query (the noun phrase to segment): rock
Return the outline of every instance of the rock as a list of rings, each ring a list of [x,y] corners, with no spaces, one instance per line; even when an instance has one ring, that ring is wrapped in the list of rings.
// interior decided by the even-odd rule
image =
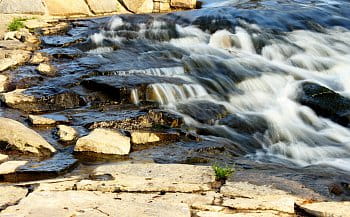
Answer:
[[[9,31],[11,32],[6,32],[4,35],[4,40],[17,40],[16,36],[17,32],[15,31]]]
[[[67,22],[61,22],[54,24],[54,26],[52,26],[41,28],[41,31],[43,35],[50,35],[66,33],[68,30],[70,26]]]
[[[171,0],[170,3],[171,7],[179,8],[190,9],[195,9],[197,4],[197,0]]]
[[[141,111],[137,110],[119,110],[118,112],[114,112],[104,111],[104,115],[101,115],[101,112],[89,112],[77,114],[72,117],[77,122],[89,129],[102,128],[110,128],[119,129],[130,130],[143,129],[141,130],[156,128],[159,130],[161,128],[165,129],[172,128],[178,128],[182,126],[183,122],[182,117],[172,113],[166,111],[158,110]]]
[[[152,217],[157,216],[161,217],[165,216],[190,217],[191,213],[189,208],[186,204],[157,201],[152,202],[132,201],[118,199],[118,195],[113,193],[88,192],[80,191],[67,191],[63,192],[47,191],[35,191],[20,201],[17,205],[9,207],[0,213],[0,217],[11,216],[42,217],[46,216],[57,217],[67,216],[86,217],[94,216],[95,217],[115,216],[132,217]]]
[[[29,60],[30,56],[30,52],[28,51],[15,50],[9,51],[10,50],[2,51],[0,48],[0,56],[2,56],[1,52],[2,53],[3,52],[5,57],[4,58],[0,58],[0,72],[3,71],[4,71],[12,67],[14,67],[23,64]]]
[[[1,92],[5,92],[7,91],[10,84],[8,76],[0,74],[0,94]]]
[[[7,162],[0,164],[0,178],[3,174],[4,175],[16,172],[17,169],[21,166],[22,166],[29,162],[27,161],[7,161]]]
[[[278,217],[283,216],[277,213],[269,212],[258,212],[240,213],[233,213],[235,214],[224,213],[212,212],[206,211],[196,212],[196,216],[201,217]]]
[[[2,163],[8,160],[9,159],[8,155],[0,154],[0,163]]]
[[[39,64],[44,62],[48,62],[50,60],[48,56],[41,52],[35,52],[31,59],[30,59],[29,63],[34,64]]]
[[[131,142],[136,145],[154,143],[161,143],[174,141],[179,140],[180,136],[179,133],[173,132],[168,132],[170,133],[164,132],[149,132],[133,131],[135,132],[131,132]]]
[[[268,124],[266,120],[262,117],[257,115],[244,115],[244,116],[236,114],[230,114],[224,118],[220,120],[219,120],[218,124],[220,125],[224,125],[228,126],[232,128],[236,131],[241,133],[252,134],[256,133],[257,132],[264,133],[267,129],[268,131]]]
[[[344,217],[349,216],[350,210],[350,202],[318,202],[320,203],[315,203],[305,204],[301,205],[300,208],[307,213],[313,216],[322,217]]]
[[[60,141],[65,142],[72,142],[76,140],[79,135],[77,131],[77,130],[72,127],[64,125],[58,125],[57,128],[57,136],[58,136]]]
[[[70,171],[78,165],[78,160],[74,158],[72,154],[71,155],[68,151],[64,151],[57,154],[50,159],[44,161],[36,162],[29,162],[23,165],[20,165],[16,168],[11,171],[10,170],[5,173],[1,174],[3,180],[7,182],[20,182],[37,180],[54,178],[65,173]]]
[[[315,113],[321,116],[332,119],[334,121],[342,125],[346,126],[349,124],[350,116],[350,99],[347,98],[323,86],[316,84],[317,83],[304,82],[301,87],[302,89],[297,98],[300,103],[309,107],[314,110]]]
[[[224,198],[223,205],[234,209],[245,210],[272,210],[287,213],[294,214],[294,205],[297,201],[302,200],[283,191],[279,190],[266,186],[258,186],[243,182],[238,182],[236,183],[232,182],[228,182],[221,188],[221,192],[224,196],[231,197],[229,198]],[[230,199],[232,197],[235,199]]]
[[[57,111],[65,109],[78,107],[85,104],[84,100],[77,94],[71,91],[62,89],[63,88],[48,86],[42,86],[40,87],[34,87],[27,89],[18,89],[14,91],[6,93],[0,94],[0,100],[10,107],[22,110],[22,111],[35,113],[44,112]]]
[[[45,36],[41,37],[42,41],[43,44],[45,45],[59,47],[67,47],[71,45],[75,44],[84,40],[85,40],[83,36],[81,35],[70,36],[66,36],[58,35],[60,36],[53,35],[55,36]]]
[[[118,8],[116,6],[119,1],[117,0],[87,0],[87,2],[91,10],[94,14],[100,14],[113,13],[117,12]]]
[[[53,16],[65,16],[80,15],[84,15],[86,16],[90,14],[88,6],[85,2],[84,0],[65,0],[64,2],[59,0],[44,0],[45,3],[48,9],[49,14]]]
[[[23,51],[18,52],[20,51],[18,50],[32,51],[36,50],[38,47],[35,45],[29,43],[25,43],[17,40],[0,40],[0,48],[2,48],[6,50],[15,50],[17,54],[22,54]],[[23,31],[25,30],[21,30],[19,31]],[[16,36],[17,38],[17,34],[16,32]]]
[[[22,0],[20,4],[15,0],[4,0],[0,1],[0,13],[7,14],[36,14],[41,15],[45,14],[45,8],[41,0]]]
[[[90,152],[106,154],[125,155],[129,154],[131,146],[130,143],[130,138],[123,135],[118,131],[114,130],[106,129],[95,129],[87,136],[80,138],[77,142],[74,151],[79,152]]]
[[[50,76],[52,77],[57,75],[57,69],[53,66],[50,64],[44,63],[40,63],[38,67],[36,69],[39,73],[46,76]]]
[[[35,29],[40,28],[49,27],[52,25],[47,22],[47,21],[39,19],[29,19],[24,22],[25,27],[29,29]]]
[[[23,198],[27,195],[28,191],[26,188],[10,186],[0,186],[0,193],[1,191],[0,198],[0,210],[2,210],[9,206],[11,206],[15,205]]]
[[[134,13],[152,13],[153,11],[153,0],[121,0],[124,5],[125,5],[128,10]]]
[[[69,122],[68,118],[62,115],[40,115],[42,116],[36,115],[29,115],[29,121],[34,125],[54,125],[64,123],[69,123]]]
[[[115,164],[99,166],[95,169],[91,175],[91,177],[99,177],[108,174],[113,177],[113,180],[102,181],[88,180],[83,180],[77,183],[77,190],[87,190],[109,192],[174,192],[191,193],[211,190],[211,186],[215,179],[215,177],[211,167],[205,166],[197,166],[181,164],[158,164],[136,163],[134,164]]]
[[[61,48],[58,47],[54,48],[49,48],[41,50],[41,52],[48,54],[48,55],[58,59],[64,58],[65,59],[73,59],[82,55],[83,55],[83,52],[78,49],[72,48]]]
[[[37,133],[18,122],[7,118],[0,117],[0,143],[2,147],[6,147],[17,150],[23,152],[28,152],[36,155],[43,156],[49,156],[57,150],[53,147],[44,139]]]
[[[201,123],[214,124],[215,121],[224,117],[228,112],[225,107],[225,106],[211,102],[207,101],[195,101],[189,103],[177,105],[177,109],[182,113],[186,114],[190,116]]]

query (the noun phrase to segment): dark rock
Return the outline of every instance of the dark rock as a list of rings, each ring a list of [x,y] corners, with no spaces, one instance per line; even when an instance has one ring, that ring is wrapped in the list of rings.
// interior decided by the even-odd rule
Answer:
[[[53,157],[51,159],[39,162],[31,162],[24,165],[16,169],[15,173],[6,174],[2,175],[1,180],[8,182],[16,182],[31,181],[43,179],[53,178],[63,174],[70,171],[75,168],[78,164],[78,160],[73,157],[70,153],[70,151],[65,151],[57,154]]]
[[[220,120],[219,120],[218,124],[223,125],[229,126],[229,127],[234,129],[238,132],[250,134],[252,134],[256,132],[264,133],[268,128],[268,124],[264,118],[256,115],[245,115],[243,116],[235,114],[231,114],[226,117]]]
[[[330,119],[346,127],[349,123],[350,117],[350,99],[340,95],[332,90],[320,85],[314,83],[306,82],[301,85],[302,90],[298,96],[298,101],[302,104],[307,106],[314,110],[315,113],[319,115]]]
[[[45,46],[46,45],[58,47],[66,47],[82,41],[85,39],[78,36],[44,36],[40,38]]]
[[[73,59],[77,57],[79,57],[83,55],[83,52],[78,49],[74,48],[47,48],[40,51],[43,53],[45,53],[55,58],[60,59],[62,58],[67,59]]]
[[[193,101],[193,102],[182,104],[177,105],[177,109],[181,112],[185,114],[190,116],[196,120],[202,123],[210,124],[214,124],[215,121],[222,118],[226,116],[228,112],[224,106],[219,104],[216,104],[212,102],[208,101]]]

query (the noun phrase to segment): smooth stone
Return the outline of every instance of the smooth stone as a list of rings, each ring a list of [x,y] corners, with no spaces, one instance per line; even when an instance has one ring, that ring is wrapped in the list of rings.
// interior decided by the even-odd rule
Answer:
[[[201,217],[280,217],[284,215],[279,215],[278,213],[268,212],[256,212],[238,213],[231,214],[227,213],[223,213],[206,211],[201,211],[196,213],[196,216]]]
[[[131,147],[130,142],[130,138],[123,135],[117,130],[105,129],[100,128],[93,130],[89,135],[79,138],[73,151],[80,152],[91,152],[105,154],[121,155],[125,155],[129,154]]]
[[[22,152],[28,152],[40,156],[49,156],[53,154],[57,150],[46,141],[46,140],[33,130],[28,128],[21,123],[11,119],[5,118],[0,117],[0,143],[7,145],[11,148],[15,149]]]
[[[44,53],[40,52],[35,52],[29,62],[29,63],[34,64],[39,64],[44,62],[48,62],[49,60],[49,58]]]
[[[82,15],[88,15],[90,14],[88,6],[84,0],[67,0],[63,1],[59,0],[43,0],[45,3],[48,9],[49,14],[55,16],[63,16]]]
[[[0,57],[3,56],[4,56],[4,58],[0,58],[0,72],[19,65],[23,64],[28,61],[30,57],[30,53],[29,51],[17,50],[11,50],[13,51],[6,50],[4,51],[0,49]]]
[[[2,163],[8,160],[9,158],[9,156],[4,154],[0,154],[0,163]]]
[[[71,216],[82,217],[103,217],[107,216],[140,217],[152,217],[157,216],[161,217],[165,216],[190,217],[191,213],[188,205],[181,203],[161,202],[163,201],[145,202],[136,200],[136,201],[121,200],[117,199],[119,195],[112,193],[91,192],[81,191],[66,191],[62,192],[58,191],[35,191],[20,201],[17,205],[9,207],[0,213],[0,217],[20,216],[33,217],[44,217],[48,216],[53,217]]]
[[[69,123],[69,122],[68,118],[62,115],[29,115],[29,121],[34,125],[54,125],[64,123]]]
[[[44,63],[40,63],[38,67],[36,69],[41,75],[50,76],[52,77],[57,75],[57,69],[53,66],[50,64]]]
[[[17,169],[22,166],[28,163],[28,161],[7,161],[7,162],[0,164],[0,176],[3,175],[5,175],[16,172]]]
[[[118,12],[118,8],[117,6],[118,2],[120,4],[118,0],[87,0],[87,2],[91,10],[94,14],[102,14]]]
[[[34,14],[41,15],[45,14],[45,8],[41,0],[21,0],[20,4],[17,0],[3,0],[1,1],[0,2],[0,13],[7,14]]]
[[[1,75],[0,73],[0,93],[2,92],[6,92],[8,89],[10,83],[9,81],[9,77],[6,75]]]
[[[28,193],[28,189],[20,187],[8,186],[0,186],[0,193],[1,191],[0,198],[0,210],[2,210],[10,206],[16,205],[22,198],[26,197],[27,193]]]
[[[128,10],[132,11],[134,13],[152,13],[153,11],[153,0],[121,0],[125,6],[126,6]]]
[[[134,131],[132,132],[131,133],[131,142],[138,145],[143,144],[155,143],[164,142],[174,141],[178,140],[180,136],[179,133],[175,133],[168,132],[170,133],[164,132],[154,132],[138,131]]]
[[[348,202],[324,202],[305,204],[301,205],[301,209],[305,211],[307,213],[313,216],[320,217],[344,217],[349,216],[350,212],[350,202],[346,201]]]
[[[39,19],[29,19],[24,22],[25,27],[29,29],[35,29],[40,28],[49,27],[52,25],[47,22],[47,21]]]
[[[57,128],[57,136],[58,136],[60,141],[65,142],[70,142],[74,141],[78,138],[79,134],[75,128],[69,126],[63,125],[58,125]]]
[[[107,174],[114,179],[105,181],[85,180],[80,181],[77,185],[78,190],[90,190],[94,191],[97,190],[105,192],[173,192],[192,193],[197,192],[210,191],[212,183],[215,181],[215,176],[211,167],[207,166],[199,166],[180,164],[164,164],[142,163],[136,163],[132,164],[117,164],[103,165],[96,168],[91,175],[91,177],[100,177]]]

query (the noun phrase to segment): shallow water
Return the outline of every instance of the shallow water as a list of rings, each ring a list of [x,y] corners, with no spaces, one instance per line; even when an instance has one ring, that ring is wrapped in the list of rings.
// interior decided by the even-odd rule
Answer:
[[[260,161],[275,162],[298,167],[323,164],[350,171],[350,131],[348,127],[340,125],[327,118],[319,116],[310,108],[299,103],[297,99],[301,84],[306,81],[324,86],[346,97],[350,96],[350,30],[350,3],[345,1],[223,1],[208,0],[203,4],[203,9],[151,17],[132,18],[128,16],[113,17],[102,31],[90,36],[91,43],[96,46],[86,52],[92,55],[103,56],[116,52],[112,46],[118,46],[119,50],[131,52],[138,55],[138,59],[145,55],[150,63],[143,61],[133,70],[114,69],[107,65],[108,71],[126,75],[132,73],[180,78],[191,83],[182,85],[165,83],[153,84],[148,87],[156,94],[147,100],[156,100],[165,108],[176,112],[184,116],[187,125],[196,128],[205,128],[213,135],[230,139],[250,158]],[[178,104],[194,104],[203,100],[224,106],[231,114],[235,114],[250,125],[254,129],[248,133],[241,132],[239,128],[231,127],[220,121],[209,124],[199,122],[195,117],[178,111]],[[136,105],[140,102],[137,91],[132,91],[132,99]],[[263,121],[265,126],[264,131],[260,129]]]

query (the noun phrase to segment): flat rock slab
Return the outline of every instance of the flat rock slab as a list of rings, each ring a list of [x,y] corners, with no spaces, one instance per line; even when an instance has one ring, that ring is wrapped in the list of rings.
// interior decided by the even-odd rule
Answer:
[[[94,14],[101,14],[118,12],[121,11],[117,9],[123,9],[123,8],[118,8],[117,5],[118,3],[118,7],[120,4],[118,0],[87,0],[87,4],[88,3],[91,10]],[[124,9],[124,13],[126,10]]]
[[[45,192],[35,191],[25,198],[21,200],[19,204],[8,208],[1,212],[0,217],[6,217],[24,216],[29,217],[53,217],[72,216],[87,217],[91,216],[98,217],[112,216],[139,217],[162,217],[166,216],[189,217],[191,216],[190,209],[186,204],[178,203],[173,203],[155,202],[147,203],[140,201],[130,201],[118,199],[117,195],[112,193],[91,192],[73,191],[58,192],[44,191]]]
[[[314,216],[321,217],[345,217],[350,215],[350,202],[322,202],[318,203],[314,203],[302,205],[301,208],[306,212]]]
[[[27,195],[28,191],[28,189],[20,187],[8,186],[0,186],[0,210],[2,210],[9,206],[15,205],[16,203]]]
[[[31,124],[36,125],[53,125],[67,123],[65,124],[69,123],[69,119],[66,117],[62,115],[53,115],[47,114],[49,115],[29,115],[29,119],[31,123]]]
[[[41,0],[22,0],[19,4],[18,0],[4,0],[0,1],[0,13],[9,14],[36,14],[41,15],[45,14],[45,8]]]
[[[0,164],[0,178],[3,175],[10,174],[8,173],[13,173],[20,167],[26,164],[28,162],[26,161],[7,161],[7,162]]]
[[[8,160],[9,159],[8,155],[0,154],[0,163],[2,163]]]
[[[63,1],[59,0],[44,0],[45,3],[48,9],[50,15],[57,16],[63,16],[82,15],[89,15],[90,13],[88,6],[84,0],[67,0]]]
[[[280,217],[281,215],[275,213],[261,212],[251,213],[253,212],[245,213],[236,213],[232,214],[224,213],[212,212],[206,211],[196,212],[196,216],[201,217]]]
[[[106,165],[96,168],[91,177],[111,176],[113,180],[106,181],[84,180],[76,184],[79,190],[97,190],[108,192],[114,192],[119,191],[124,192],[182,192],[186,193],[206,191],[211,190],[211,185],[214,181],[215,177],[211,167],[205,166],[198,166],[179,164],[114,164],[110,165]]]

